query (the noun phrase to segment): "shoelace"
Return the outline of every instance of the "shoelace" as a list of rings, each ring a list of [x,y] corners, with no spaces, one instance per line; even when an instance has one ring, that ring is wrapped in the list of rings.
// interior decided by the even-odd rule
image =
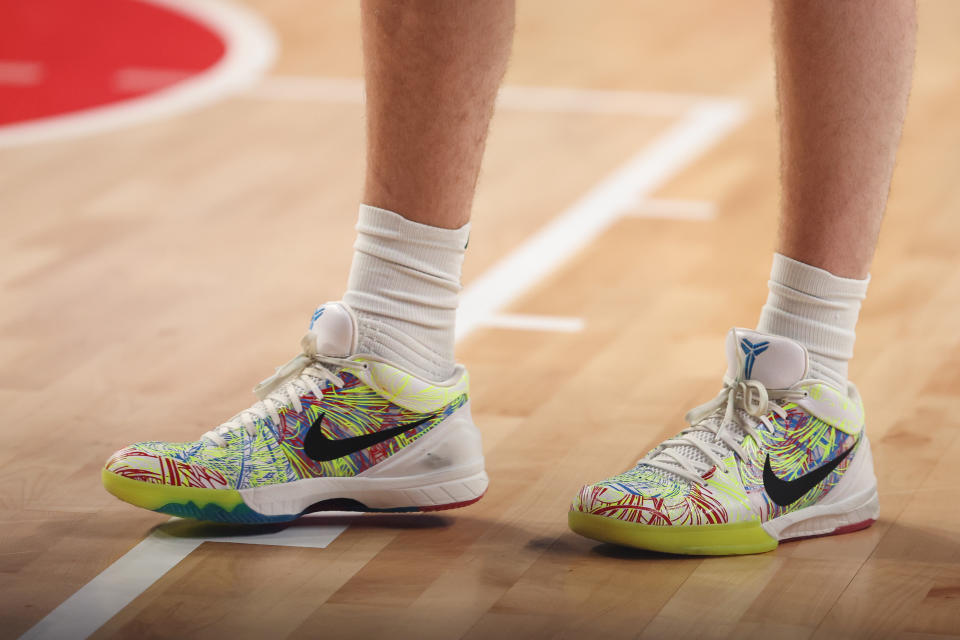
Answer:
[[[279,411],[284,408],[291,408],[297,412],[302,412],[301,395],[312,392],[319,401],[323,396],[321,384],[325,381],[340,389],[345,382],[332,370],[344,368],[369,368],[367,364],[323,355],[316,353],[317,335],[313,332],[308,332],[301,340],[302,352],[276,370],[275,374],[259,383],[253,390],[260,400],[201,437],[223,448],[227,443],[224,437],[231,431],[242,428],[252,437],[256,435],[256,424],[258,420],[271,419],[274,424],[280,424]]]
[[[664,442],[638,463],[652,467],[702,485],[707,483],[701,476],[713,465],[722,473],[729,473],[721,461],[733,451],[741,460],[748,456],[741,444],[747,435],[757,442],[761,442],[755,427],[761,423],[769,430],[773,430],[769,417],[770,412],[784,420],[787,413],[778,401],[800,399],[807,395],[806,391],[789,389],[785,390],[768,390],[761,382],[754,380],[733,381],[725,378],[723,388],[714,399],[689,411],[685,418],[690,426],[675,437]],[[689,457],[689,446],[701,453],[707,462]],[[756,420],[744,419],[738,408]],[[718,420],[720,409],[724,409],[722,418]]]

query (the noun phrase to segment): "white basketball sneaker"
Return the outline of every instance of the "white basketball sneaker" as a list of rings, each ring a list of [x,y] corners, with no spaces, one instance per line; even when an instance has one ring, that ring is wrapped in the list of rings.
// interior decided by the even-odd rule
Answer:
[[[860,397],[852,383],[840,390],[821,380],[808,379],[808,357],[804,346],[786,338],[736,328],[728,334],[726,346],[728,365],[723,389],[715,399],[687,414],[690,427],[655,448],[629,471],[581,489],[568,513],[571,530],[597,540],[658,551],[686,554],[743,554],[772,550],[783,540],[848,532],[867,527],[878,517],[877,486]]]
[[[488,486],[479,432],[471,419],[468,374],[460,365],[450,379],[440,384],[429,383],[376,357],[356,353],[357,333],[355,314],[343,303],[329,303],[318,308],[301,343],[303,352],[254,389],[260,401],[191,443],[141,442],[116,452],[102,471],[103,486],[116,497],[141,507],[178,516],[217,521],[251,523],[290,521],[307,512],[326,510],[395,511],[428,511],[461,507],[480,500]]]

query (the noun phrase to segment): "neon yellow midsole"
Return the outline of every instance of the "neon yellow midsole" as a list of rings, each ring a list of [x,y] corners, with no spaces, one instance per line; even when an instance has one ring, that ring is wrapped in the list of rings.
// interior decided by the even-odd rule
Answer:
[[[726,555],[759,553],[773,550],[779,543],[763,529],[759,520],[725,524],[677,526],[645,525],[577,511],[570,511],[568,515],[569,526],[576,533],[595,540],[631,547],[668,553],[698,555]]]
[[[123,501],[146,509],[155,510],[170,504],[186,504],[191,502],[201,508],[209,504],[217,505],[227,511],[232,511],[235,507],[245,503],[237,490],[184,487],[143,482],[123,477],[103,468],[101,475],[103,485],[107,491]]]

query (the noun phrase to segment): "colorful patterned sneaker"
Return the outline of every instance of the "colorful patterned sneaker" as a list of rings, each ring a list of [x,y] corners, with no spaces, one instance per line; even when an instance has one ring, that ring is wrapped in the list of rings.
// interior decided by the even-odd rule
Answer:
[[[868,527],[878,516],[878,500],[870,446],[865,433],[862,403],[853,384],[840,391],[822,380],[807,379],[808,361],[804,346],[785,338],[736,328],[728,334],[726,345],[728,364],[723,390],[716,398],[686,415],[691,426],[654,449],[631,470],[604,481],[583,487],[574,500],[567,518],[572,531],[596,540],[668,553],[724,555],[764,552],[777,548],[778,541],[848,532]]]
[[[459,365],[451,379],[441,384],[430,384],[381,360],[356,354],[356,320],[351,310],[343,303],[329,303],[317,309],[302,344],[303,352],[254,389],[261,401],[190,443],[142,442],[121,450],[111,456],[101,474],[105,488],[122,500],[141,507],[178,516],[217,521],[251,523],[288,521],[308,512],[325,510],[424,511],[462,507],[481,499],[487,485],[480,435],[471,418],[466,371]]]

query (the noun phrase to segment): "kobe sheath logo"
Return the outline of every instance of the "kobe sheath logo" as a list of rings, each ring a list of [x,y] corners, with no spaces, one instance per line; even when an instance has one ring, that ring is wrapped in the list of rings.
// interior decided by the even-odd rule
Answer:
[[[769,346],[769,341],[754,343],[750,342],[747,338],[743,338],[740,343],[741,349],[746,356],[744,369],[745,379],[750,379],[752,374],[752,370],[756,361],[756,357],[766,351]]]
[[[319,306],[313,313],[311,317],[309,328],[312,330],[316,322],[323,314],[325,310],[325,306]]]
[[[773,502],[782,507],[786,507],[802,498],[808,492],[828,477],[833,470],[854,450],[859,442],[859,438],[852,446],[828,462],[805,474],[792,480],[785,480],[777,476],[772,467],[769,454],[767,455],[764,467],[763,478],[764,489]]]
[[[314,420],[304,439],[304,452],[312,459],[316,461],[328,461],[338,459],[388,440],[397,436],[435,418],[436,414],[429,415],[419,420],[395,427],[354,437],[339,439],[331,439],[323,434],[321,426],[325,413],[321,412],[319,416]]]

